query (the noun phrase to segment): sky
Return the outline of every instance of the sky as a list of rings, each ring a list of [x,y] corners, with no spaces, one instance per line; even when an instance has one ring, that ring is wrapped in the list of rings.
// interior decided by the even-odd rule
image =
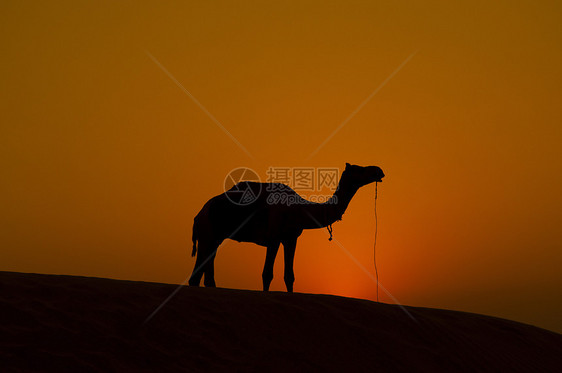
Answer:
[[[254,169],[264,182],[270,167],[345,168],[345,163],[380,166],[387,176],[378,186],[378,227],[376,255],[382,302],[468,311],[507,318],[562,332],[562,227],[562,109],[562,52],[561,5],[556,1],[448,2],[295,1],[277,2],[239,1],[140,2],[50,2],[2,1],[0,16],[2,51],[0,75],[0,270],[105,277],[120,279],[180,283],[190,275],[195,260],[190,257],[192,220],[207,200],[224,191],[224,178],[238,166]],[[326,229],[305,231],[299,240],[295,260],[295,290],[376,300],[373,259],[374,221],[374,184],[360,189],[342,219],[332,227],[336,241],[328,242]],[[265,248],[253,244],[224,241],[215,262],[218,287],[260,290]],[[283,256],[278,256],[272,290],[283,291]]]

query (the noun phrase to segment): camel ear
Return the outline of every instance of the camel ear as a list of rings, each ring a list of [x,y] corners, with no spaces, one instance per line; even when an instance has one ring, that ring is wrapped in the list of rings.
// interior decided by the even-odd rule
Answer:
[[[348,163],[346,163],[346,169],[348,169],[351,165]]]

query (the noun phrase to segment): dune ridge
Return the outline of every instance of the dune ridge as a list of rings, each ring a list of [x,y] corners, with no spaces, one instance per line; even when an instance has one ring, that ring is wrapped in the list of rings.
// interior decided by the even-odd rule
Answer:
[[[462,312],[406,306],[413,319],[398,306],[356,299],[325,295],[184,287],[150,321],[142,323],[178,285],[82,277],[0,272],[0,365],[3,371],[190,371],[314,371],[471,372],[477,371],[542,372],[562,371],[562,335],[532,326],[498,318]]]

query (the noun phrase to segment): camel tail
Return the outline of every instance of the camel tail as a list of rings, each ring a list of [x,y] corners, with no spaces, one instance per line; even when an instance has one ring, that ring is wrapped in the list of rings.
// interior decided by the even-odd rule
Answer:
[[[197,221],[195,218],[193,226],[193,231],[192,236],[193,246],[191,256],[194,257],[196,256],[197,250],[197,239],[198,241],[197,234]]]

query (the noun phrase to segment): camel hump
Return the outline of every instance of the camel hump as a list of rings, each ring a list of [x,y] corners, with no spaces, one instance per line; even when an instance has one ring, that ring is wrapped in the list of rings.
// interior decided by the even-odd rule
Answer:
[[[292,188],[285,184],[279,183],[264,183],[249,181],[243,181],[238,183],[228,190],[226,194],[231,194],[235,196],[240,193],[245,194],[251,195],[254,200],[266,200],[271,194],[284,195],[298,196],[301,198]]]
[[[249,188],[255,189],[257,188],[261,188],[263,184],[263,183],[248,181],[241,181],[231,187],[228,191],[236,191],[245,190]]]

